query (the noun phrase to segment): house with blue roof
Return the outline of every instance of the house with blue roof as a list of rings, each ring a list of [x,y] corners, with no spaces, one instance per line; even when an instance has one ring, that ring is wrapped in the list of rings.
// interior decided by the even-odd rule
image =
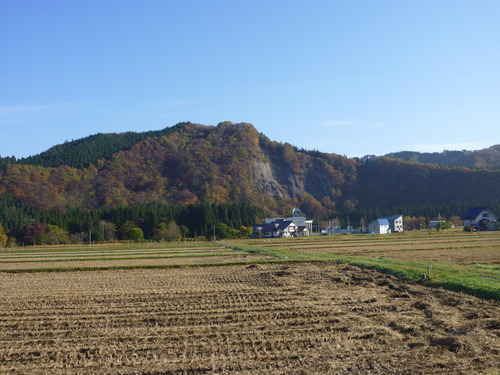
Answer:
[[[381,217],[381,219],[386,219],[389,221],[391,232],[403,232],[403,215],[401,214],[391,216],[387,217]]]
[[[381,217],[373,221],[368,224],[368,233],[386,234],[396,232],[403,232],[403,215],[399,214],[391,216]]]
[[[497,229],[500,223],[500,219],[499,215],[494,212],[486,206],[482,206],[478,207],[474,207],[470,209],[461,217],[464,227],[470,226],[476,230],[483,231],[489,230],[493,230]]]
[[[382,218],[380,218],[373,221],[368,224],[368,231],[369,233],[382,234],[386,234],[391,233],[391,227],[388,219]]]

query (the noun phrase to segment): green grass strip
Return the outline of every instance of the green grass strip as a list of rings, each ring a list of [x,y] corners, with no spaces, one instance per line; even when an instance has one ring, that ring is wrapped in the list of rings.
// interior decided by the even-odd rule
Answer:
[[[333,261],[351,265],[366,269],[372,269],[384,274],[391,274],[401,279],[425,285],[431,287],[438,287],[453,291],[462,292],[482,298],[500,300],[500,273],[497,267],[472,267],[455,264],[433,263],[429,276],[428,271],[429,263],[425,262],[407,261],[396,260],[384,257],[348,256],[344,254],[307,252],[302,254],[296,250],[288,251],[282,248],[258,248],[254,246],[238,244],[234,246],[235,249],[247,251],[257,251],[262,254],[267,254],[275,256],[282,260],[299,261]],[[423,281],[422,274],[426,276]]]
[[[367,269],[372,269],[382,273],[394,275],[402,279],[432,287],[438,287],[453,291],[467,293],[482,298],[500,300],[500,272],[490,273],[478,272],[465,266],[437,263],[433,263],[429,276],[428,271],[429,263],[417,262],[406,262],[396,261],[386,258],[348,257],[332,257],[337,261]],[[422,279],[422,274],[425,274],[426,278]]]

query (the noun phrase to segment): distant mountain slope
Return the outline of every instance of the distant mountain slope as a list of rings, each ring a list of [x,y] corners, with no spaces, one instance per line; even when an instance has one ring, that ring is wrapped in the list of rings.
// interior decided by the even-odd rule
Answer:
[[[37,209],[63,211],[68,207],[95,208],[131,206],[154,201],[170,204],[187,204],[197,202],[225,203],[248,202],[264,207],[269,213],[288,215],[293,207],[300,207],[304,213],[317,217],[330,215],[336,210],[359,210],[365,208],[389,208],[397,206],[444,204],[475,200],[488,201],[498,200],[498,188],[500,181],[500,170],[472,170],[465,168],[452,168],[384,158],[363,162],[333,154],[299,150],[291,145],[272,141],[260,133],[250,124],[234,124],[227,122],[214,126],[209,126],[187,123],[168,129],[168,135],[148,137],[128,148],[115,153],[110,158],[101,158],[84,169],[64,165],[55,168],[36,165],[9,164],[0,173],[0,194],[6,194]]]
[[[437,164],[449,166],[475,168],[500,168],[500,145],[495,145],[485,149],[474,151],[448,151],[429,153],[423,153],[411,151],[404,151],[387,154],[384,156],[394,159],[401,159],[415,162]]]
[[[157,131],[150,131],[138,133],[134,132],[116,133],[110,133],[106,134],[100,133],[62,144],[54,146],[40,154],[21,159],[3,158],[3,164],[10,164],[8,163],[37,165],[45,167],[58,167],[62,165],[66,165],[80,169],[84,169],[95,163],[100,159],[107,159],[117,152],[130,149],[132,146],[141,141],[148,138],[167,135],[178,130],[189,123],[180,123],[174,126]]]

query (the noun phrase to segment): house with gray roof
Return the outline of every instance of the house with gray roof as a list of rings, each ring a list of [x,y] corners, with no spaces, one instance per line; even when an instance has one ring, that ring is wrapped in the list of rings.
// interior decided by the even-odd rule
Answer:
[[[290,220],[281,219],[277,219],[271,222],[260,224],[254,224],[252,227],[252,238],[280,238],[295,237],[299,235],[299,227],[294,221]]]
[[[308,233],[311,233],[313,228],[312,229],[313,220],[308,219],[304,216],[303,215],[299,208],[294,208],[292,212],[292,216],[291,217],[281,218],[266,218],[262,221],[265,223],[271,223],[276,222],[280,220],[292,221],[300,227],[306,227]]]
[[[312,232],[312,226],[313,220],[309,220],[304,216],[302,216],[302,212],[298,208],[294,208],[291,217],[283,218],[265,218],[262,224],[256,224],[252,225],[252,231],[251,238],[279,238],[296,237],[309,236]]]

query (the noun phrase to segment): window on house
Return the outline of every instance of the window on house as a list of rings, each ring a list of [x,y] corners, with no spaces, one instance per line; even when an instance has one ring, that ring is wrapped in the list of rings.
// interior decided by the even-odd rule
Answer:
[[[489,217],[489,214],[488,213],[484,213],[483,212],[482,217]]]

